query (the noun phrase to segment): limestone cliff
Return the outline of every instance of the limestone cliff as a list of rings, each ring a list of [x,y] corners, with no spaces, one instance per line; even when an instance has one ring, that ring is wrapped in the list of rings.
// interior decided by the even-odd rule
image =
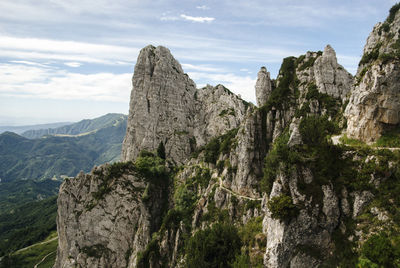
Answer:
[[[400,212],[400,156],[396,147],[386,150],[356,143],[339,144],[347,139],[332,141],[331,137],[346,132],[350,135],[356,130],[366,137],[355,123],[354,111],[370,105],[381,111],[391,97],[392,107],[400,104],[394,93],[399,84],[394,75],[397,59],[390,59],[380,67],[392,69],[387,76],[372,71],[380,65],[375,60],[367,63],[363,60],[359,67],[369,66],[364,75],[380,77],[377,81],[385,81],[384,90],[374,91],[374,101],[356,102],[372,92],[367,77],[360,79],[361,71],[357,73],[358,84],[354,85],[354,78],[337,62],[336,53],[328,44],[322,52],[308,52],[304,55],[284,59],[277,78],[272,81],[266,68],[261,68],[255,87],[258,106],[247,103],[221,85],[197,88],[166,48],[148,46],[141,51],[135,69],[127,134],[124,142],[123,155],[125,162],[95,168],[91,174],[81,174],[76,178],[65,181],[60,189],[58,219],[59,244],[56,267],[322,267],[389,267],[400,262],[400,255],[396,249],[400,246],[400,227],[398,223]],[[368,123],[371,132],[385,120],[384,112],[371,112]],[[381,26],[383,35],[397,36],[398,14],[386,26]],[[367,44],[380,41],[376,26]],[[357,113],[359,124],[366,122],[362,113]],[[346,110],[348,128],[343,114],[350,95],[350,103]],[[375,100],[386,99],[378,105]]]
[[[351,96],[350,101],[345,114],[348,123],[347,134],[349,137],[358,139],[368,142],[376,141],[381,136],[383,132],[391,129],[397,126],[400,121],[400,97],[399,92],[400,70],[399,58],[400,48],[400,37],[399,33],[400,25],[400,14],[395,10],[393,10],[387,20],[383,23],[376,24],[372,32],[368,38],[364,50],[364,54],[360,62],[356,77],[357,82]]]

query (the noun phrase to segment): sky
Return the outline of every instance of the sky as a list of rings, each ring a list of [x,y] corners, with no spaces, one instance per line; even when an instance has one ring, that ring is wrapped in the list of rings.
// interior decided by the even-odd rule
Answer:
[[[94,118],[110,112],[128,114],[132,75],[139,50],[149,44],[166,46],[172,53],[199,88],[207,84],[223,84],[246,100],[255,102],[254,86],[260,66],[265,66],[273,79],[277,76],[283,57],[298,56],[307,52],[322,50],[328,43],[336,50],[338,61],[350,72],[355,74],[367,37],[376,23],[385,19],[391,6],[395,4],[396,0],[234,0],[187,0],[181,1],[159,0],[0,0],[0,125],[24,125],[57,122],[73,122],[88,118]]]

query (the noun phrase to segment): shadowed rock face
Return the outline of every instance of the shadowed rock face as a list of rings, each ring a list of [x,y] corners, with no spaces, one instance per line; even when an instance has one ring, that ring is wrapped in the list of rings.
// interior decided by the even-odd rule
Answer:
[[[400,20],[399,12],[387,27],[388,31],[383,30],[383,24],[379,23],[375,26],[372,32],[368,38],[364,50],[364,55],[360,63],[357,74],[357,83],[353,91],[348,105],[346,109],[345,114],[348,123],[347,134],[349,137],[359,139],[366,142],[371,142],[377,140],[385,130],[392,128],[400,123],[400,92],[399,88],[400,78],[400,65],[398,59],[392,56],[399,52],[397,46],[399,38]]]
[[[159,46],[160,47],[146,46],[140,53],[138,57],[132,82],[133,87],[131,93],[130,108],[126,136],[123,143],[122,156],[123,161],[133,160],[141,150],[155,150],[162,141],[165,145],[167,156],[179,162],[186,158],[191,153],[190,142],[190,137],[193,133],[193,120],[195,107],[194,97],[196,90],[194,82],[185,74],[184,74],[180,64],[175,60],[167,48]]]

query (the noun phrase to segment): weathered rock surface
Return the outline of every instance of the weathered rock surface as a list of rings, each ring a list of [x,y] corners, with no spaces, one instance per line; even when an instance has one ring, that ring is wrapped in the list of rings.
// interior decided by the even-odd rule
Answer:
[[[126,135],[123,143],[122,154],[122,160],[125,161],[133,160],[141,150],[145,149],[151,151],[156,149],[162,141],[165,146],[167,156],[177,161],[182,161],[191,153],[190,138],[193,134],[194,114],[194,96],[196,89],[194,82],[184,74],[180,64],[175,60],[168,49],[160,46],[159,47],[147,46],[139,53],[132,82],[133,88],[131,94],[130,109]]]
[[[389,24],[385,22],[386,28],[382,22],[377,24],[368,38],[364,50],[364,55],[360,63],[357,73],[357,83],[353,91],[348,105],[345,112],[348,126],[346,132],[349,137],[368,142],[376,141],[385,130],[389,130],[400,123],[400,93],[399,89],[400,75],[400,63],[396,56],[399,51],[397,44],[400,37],[398,32],[400,28],[400,15],[398,12],[393,21]]]
[[[150,199],[146,202],[142,202],[142,195],[148,183],[136,175],[131,169],[127,168],[123,174],[104,183],[105,178],[108,172],[108,164],[94,169],[91,174],[80,174],[77,178],[65,180],[60,189],[58,200],[57,230],[59,237],[59,244],[55,267],[131,267],[129,263],[136,263],[136,256],[138,252],[143,250],[150,240],[152,234],[160,225],[163,193],[162,189],[154,190]]]

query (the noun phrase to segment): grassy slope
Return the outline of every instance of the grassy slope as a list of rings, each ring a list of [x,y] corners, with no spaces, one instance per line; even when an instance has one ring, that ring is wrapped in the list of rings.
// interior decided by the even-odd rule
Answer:
[[[21,268],[31,268],[40,263],[37,267],[40,268],[49,268],[53,267],[55,260],[56,256],[56,252],[58,244],[57,233],[53,232],[43,241],[33,245],[26,249],[20,250],[16,252],[11,255],[5,257],[3,261],[0,265],[1,268],[5,267],[10,268],[16,267]],[[41,262],[45,256],[46,257],[43,262]]]

